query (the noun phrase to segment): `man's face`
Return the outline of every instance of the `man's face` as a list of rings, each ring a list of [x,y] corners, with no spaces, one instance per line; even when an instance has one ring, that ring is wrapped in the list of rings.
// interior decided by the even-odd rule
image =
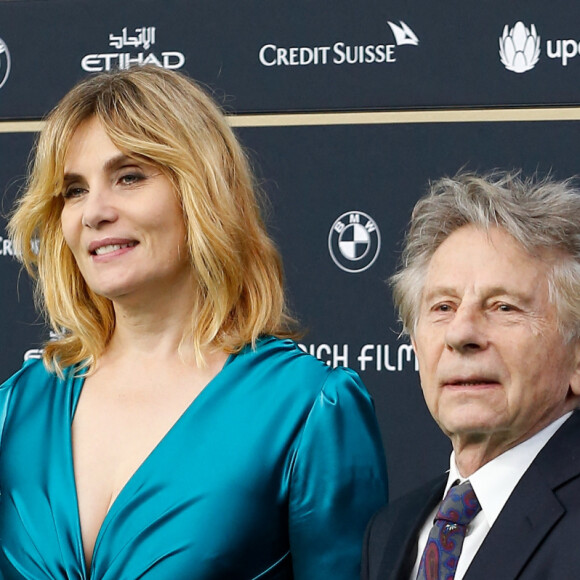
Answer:
[[[474,442],[485,442],[492,455],[496,456],[532,435],[576,405],[575,397],[580,391],[576,342],[566,343],[557,329],[556,307],[549,301],[547,274],[549,266],[543,261],[530,255],[505,231],[494,227],[488,232],[473,226],[464,226],[448,237],[435,252],[429,264],[413,342],[419,361],[420,377],[426,402],[433,416],[445,433],[451,437],[455,449]]]

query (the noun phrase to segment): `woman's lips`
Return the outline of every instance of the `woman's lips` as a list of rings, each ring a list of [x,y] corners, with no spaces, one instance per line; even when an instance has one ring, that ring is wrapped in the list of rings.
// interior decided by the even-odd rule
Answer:
[[[139,243],[135,240],[123,238],[107,238],[100,240],[96,240],[90,243],[88,247],[89,253],[93,256],[102,256],[136,246]]]
[[[101,246],[92,253],[99,256],[103,255],[123,249],[130,247],[134,247],[137,243],[126,243],[122,244],[108,244],[104,246]]]

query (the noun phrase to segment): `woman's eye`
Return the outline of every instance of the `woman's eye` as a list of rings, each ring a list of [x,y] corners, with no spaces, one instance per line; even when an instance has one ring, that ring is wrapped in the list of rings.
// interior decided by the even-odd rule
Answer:
[[[68,187],[63,194],[63,198],[65,199],[69,199],[78,197],[82,195],[86,190],[84,188],[78,187]]]
[[[123,175],[119,178],[119,182],[123,185],[131,185],[136,183],[144,179],[145,177],[144,175],[136,173],[130,173],[128,174]]]

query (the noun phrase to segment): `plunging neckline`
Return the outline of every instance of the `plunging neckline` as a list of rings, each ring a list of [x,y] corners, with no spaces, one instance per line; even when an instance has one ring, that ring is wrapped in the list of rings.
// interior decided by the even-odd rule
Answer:
[[[214,385],[241,352],[229,354],[220,370],[203,388],[198,394],[186,407],[171,426],[152,448],[121,488],[107,510],[96,535],[89,565],[85,555],[80,516],[80,510],[73,451],[72,426],[81,395],[85,384],[86,376],[73,377],[73,396],[68,433],[67,449],[69,455],[68,460],[74,495],[74,505],[77,541],[85,579],[92,578],[96,553],[103,536],[120,503],[120,499],[126,495],[128,488],[132,487],[135,481],[158,450],[179,426],[207,396],[207,392],[215,389]]]

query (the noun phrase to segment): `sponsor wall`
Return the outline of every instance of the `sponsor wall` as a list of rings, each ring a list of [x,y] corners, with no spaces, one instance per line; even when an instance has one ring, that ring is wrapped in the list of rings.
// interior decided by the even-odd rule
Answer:
[[[48,332],[34,309],[30,284],[17,263],[5,230],[6,216],[24,182],[26,167],[40,119],[77,80],[94,72],[148,62],[187,73],[205,84],[223,105],[252,158],[264,190],[270,198],[269,227],[283,254],[292,307],[308,332],[302,341],[302,347],[331,365],[347,365],[358,371],[374,396],[388,458],[392,498],[447,468],[449,445],[430,418],[421,396],[414,354],[406,339],[400,339],[386,279],[394,271],[410,210],[430,180],[464,169],[519,168],[563,178],[580,172],[576,149],[580,115],[580,8],[570,0],[501,2],[496,0],[467,7],[464,3],[390,2],[336,0],[331,6],[309,2],[249,1],[235,6],[220,0],[188,2],[181,0],[108,2],[22,1],[0,3],[0,316],[1,324],[0,377],[7,378],[28,357],[37,357]]]

